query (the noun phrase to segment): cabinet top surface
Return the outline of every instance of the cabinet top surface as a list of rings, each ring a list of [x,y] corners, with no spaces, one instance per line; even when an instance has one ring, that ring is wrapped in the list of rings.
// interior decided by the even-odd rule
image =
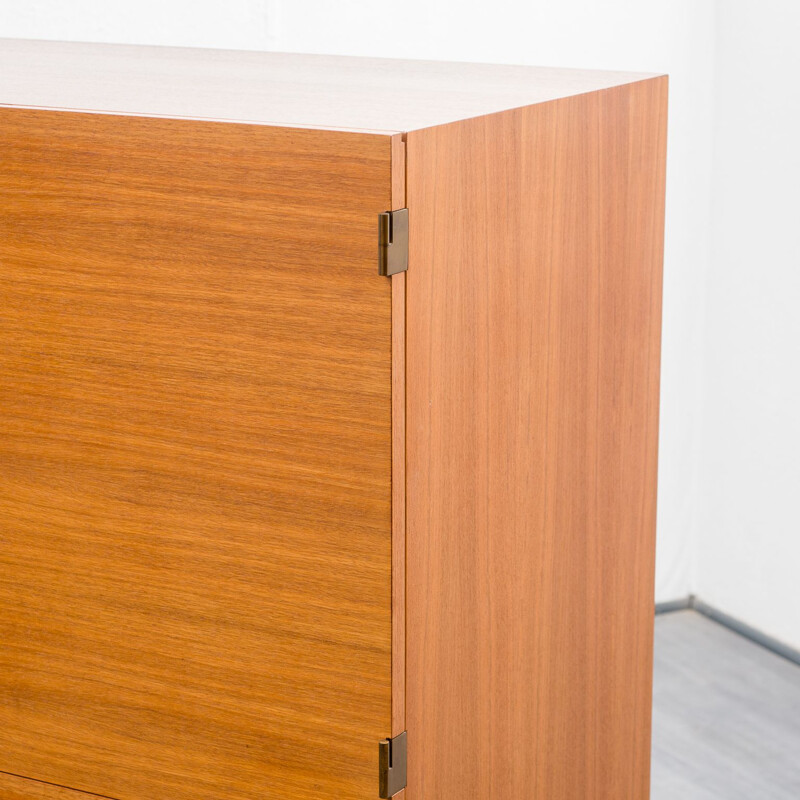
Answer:
[[[534,67],[165,47],[0,39],[0,105],[117,114],[214,120],[284,126],[397,133],[438,125],[647,79],[651,74]]]

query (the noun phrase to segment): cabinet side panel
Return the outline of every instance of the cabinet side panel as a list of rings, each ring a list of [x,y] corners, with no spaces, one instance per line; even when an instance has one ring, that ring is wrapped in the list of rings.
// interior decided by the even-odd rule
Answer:
[[[376,219],[391,203],[391,136],[2,109],[0,113],[0,429],[0,770],[123,800],[318,800],[323,797],[371,800],[377,795],[378,742],[391,728],[392,283],[376,273]]]
[[[652,80],[409,134],[407,157],[411,249],[407,285],[407,654],[408,800],[646,800],[649,790],[654,561],[667,79]]]

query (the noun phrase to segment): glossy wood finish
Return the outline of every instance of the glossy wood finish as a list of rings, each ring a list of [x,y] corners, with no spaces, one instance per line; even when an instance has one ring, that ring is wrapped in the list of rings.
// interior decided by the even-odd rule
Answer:
[[[222,120],[297,127],[375,131],[398,133],[624,84],[648,76],[632,73],[518,66],[203,49],[0,39],[0,104],[125,114]]]
[[[407,703],[409,800],[643,800],[648,797],[663,213],[667,81],[661,78],[417,132],[406,137],[411,252],[407,284]]]
[[[108,800],[97,795],[80,792],[74,790],[0,772],[0,799],[5,800],[99,800]]]
[[[392,316],[391,282],[376,275],[376,215],[391,205],[391,136],[0,109],[0,374],[0,642],[0,770],[125,800],[343,800],[371,800],[377,793],[377,744],[391,726]]]

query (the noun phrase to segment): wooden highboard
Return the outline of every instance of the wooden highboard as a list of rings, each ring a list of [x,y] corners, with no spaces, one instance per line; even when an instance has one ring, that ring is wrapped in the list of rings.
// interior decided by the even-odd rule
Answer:
[[[0,40],[0,795],[18,800],[366,800],[389,795],[406,800],[644,800],[648,797],[655,515],[667,81],[664,76],[500,66]]]

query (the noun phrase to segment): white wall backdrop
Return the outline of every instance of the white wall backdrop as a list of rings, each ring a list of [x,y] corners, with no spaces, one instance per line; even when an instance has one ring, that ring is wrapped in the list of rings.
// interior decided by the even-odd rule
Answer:
[[[793,502],[798,495],[799,322],[792,301],[798,299],[798,89],[798,8],[795,0],[603,0],[404,0],[402,8],[370,0],[167,0],[0,0],[0,36],[425,58],[668,72],[671,76],[656,600],[671,600],[696,590],[707,602],[800,647],[800,582],[793,574],[800,565],[800,531]],[[716,152],[712,193],[712,147]]]
[[[794,0],[724,0],[718,7],[717,76],[714,143],[713,214],[713,252],[709,270],[703,419],[701,446],[696,592],[706,602],[796,648],[800,648],[800,86],[800,5]]]

